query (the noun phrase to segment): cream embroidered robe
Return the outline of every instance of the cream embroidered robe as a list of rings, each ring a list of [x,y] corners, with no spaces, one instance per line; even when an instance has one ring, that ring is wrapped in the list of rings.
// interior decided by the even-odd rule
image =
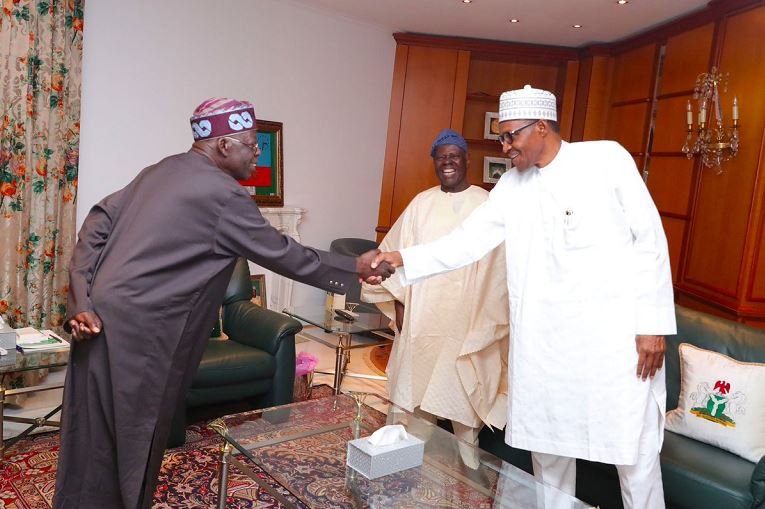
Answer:
[[[477,428],[484,422],[502,429],[506,421],[506,362],[508,334],[507,295],[505,281],[503,247],[499,247],[481,259],[459,269],[429,279],[418,285],[404,286],[396,274],[379,286],[363,285],[362,300],[378,303],[382,311],[395,321],[394,299],[405,304],[404,329],[397,333],[388,366],[390,400],[411,412],[417,405],[429,413]],[[447,193],[436,187],[426,190],[415,197],[387,234],[380,247],[384,252],[431,241],[448,233],[488,198],[488,192],[478,187],[472,186],[460,193]]]
[[[666,400],[664,369],[647,382],[636,378],[637,355],[635,335],[675,333],[673,294],[666,241],[659,215],[629,153],[615,142],[600,141],[569,144],[564,141],[555,159],[543,169],[533,167],[523,172],[511,170],[501,178],[487,200],[451,234],[434,242],[402,250],[404,278],[409,282],[466,265],[504,242],[506,250],[512,341],[509,359],[509,414],[505,441],[516,448],[618,464],[635,464],[646,404],[658,404],[663,418]],[[663,420],[656,439],[662,444]]]

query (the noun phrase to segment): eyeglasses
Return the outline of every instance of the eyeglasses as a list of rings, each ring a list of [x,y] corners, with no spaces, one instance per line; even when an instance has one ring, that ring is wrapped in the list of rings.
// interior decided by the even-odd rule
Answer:
[[[434,157],[434,160],[439,163],[442,163],[447,161],[451,162],[455,162],[459,161],[462,156],[461,154],[457,154],[454,153],[450,154],[442,155]]]
[[[251,150],[256,153],[258,152],[259,148],[259,146],[257,142],[253,144],[249,144],[235,138],[231,137],[225,137],[228,139],[243,145]]]
[[[501,145],[507,144],[512,145],[515,136],[521,131],[526,128],[536,124],[539,121],[537,120],[532,121],[532,122],[512,131],[501,133],[498,140]]]

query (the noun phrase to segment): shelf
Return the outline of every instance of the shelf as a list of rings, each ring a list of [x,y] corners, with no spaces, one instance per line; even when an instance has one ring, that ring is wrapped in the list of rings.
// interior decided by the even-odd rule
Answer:
[[[483,139],[474,139],[466,138],[466,142],[469,144],[487,146],[495,148],[497,152],[501,152],[501,146],[497,140]]]
[[[481,92],[477,92],[475,93],[469,93],[465,96],[469,100],[474,100],[478,101],[487,102],[498,103],[500,98],[498,95],[494,95],[488,94]]]

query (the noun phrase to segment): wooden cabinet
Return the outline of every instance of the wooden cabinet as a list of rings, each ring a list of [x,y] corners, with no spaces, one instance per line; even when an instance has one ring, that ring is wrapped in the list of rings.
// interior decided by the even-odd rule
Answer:
[[[681,304],[765,328],[765,258],[763,240],[765,220],[765,118],[761,113],[765,108],[765,45],[759,43],[765,30],[765,1],[732,0],[728,2],[714,1],[704,10],[632,39],[620,42],[581,59],[574,129],[584,139],[605,138],[618,140],[633,154],[660,213],[668,241],[677,301]],[[734,94],[748,107],[742,111],[740,151],[736,158],[723,164],[723,173],[718,175],[695,159],[689,160],[681,150],[685,140],[685,117],[687,100],[692,100],[696,78],[701,73],[709,71],[713,65],[730,74],[728,91],[721,94],[728,123],[730,103]]]
[[[484,121],[486,112],[498,112],[499,96],[503,91],[518,88],[528,83],[536,87],[556,91],[562,108],[567,105],[571,111],[574,94],[570,89],[568,103],[562,100],[567,85],[573,89],[577,80],[567,79],[569,63],[577,58],[574,50],[528,45],[518,45],[442,37],[395,34],[397,46],[393,80],[386,151],[377,230],[379,241],[416,194],[438,184],[430,154],[432,141],[440,130],[447,127],[463,134],[469,145],[470,163],[467,176],[470,183],[490,189],[492,185],[483,183],[483,157],[502,157],[501,146],[494,140],[484,139]]]

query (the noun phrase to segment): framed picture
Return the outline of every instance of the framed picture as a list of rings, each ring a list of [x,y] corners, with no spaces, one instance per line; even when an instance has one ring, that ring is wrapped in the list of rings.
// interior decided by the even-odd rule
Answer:
[[[284,186],[283,167],[283,126],[281,122],[277,122],[258,119],[257,124],[258,131],[257,140],[261,153],[256,166],[249,179],[239,181],[248,191],[258,205],[265,206],[280,207],[284,205],[283,190]]]
[[[512,167],[511,159],[507,158],[484,157],[483,182],[486,183],[497,183],[499,179],[506,171]]]
[[[485,112],[484,135],[484,139],[499,140],[499,124],[498,113],[490,112]]]
[[[252,296],[251,301],[255,304],[267,310],[266,283],[265,274],[250,275],[252,290]]]

